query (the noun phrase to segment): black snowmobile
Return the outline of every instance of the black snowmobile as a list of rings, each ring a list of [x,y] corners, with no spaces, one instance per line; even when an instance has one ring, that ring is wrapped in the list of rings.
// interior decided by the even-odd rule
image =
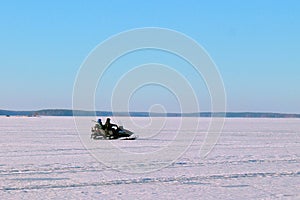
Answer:
[[[132,132],[128,130],[123,128],[123,126],[117,126],[109,130],[105,129],[102,124],[98,123],[100,122],[93,121],[97,123],[92,127],[91,132],[92,132],[91,137],[92,139],[99,140],[117,140],[115,139],[122,140],[133,140],[137,139],[137,136]]]

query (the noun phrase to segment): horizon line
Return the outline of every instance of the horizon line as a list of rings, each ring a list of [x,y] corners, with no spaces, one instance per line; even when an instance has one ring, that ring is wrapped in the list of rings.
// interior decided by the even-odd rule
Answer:
[[[226,118],[226,114],[259,114],[264,115],[262,114],[271,115],[276,115],[295,116],[300,117],[300,113],[289,113],[285,112],[265,111],[218,111],[214,112],[210,111],[188,112],[159,112],[139,111],[115,111],[95,110],[78,110],[68,109],[52,108],[52,109],[24,110],[14,110],[0,109],[1,112],[0,115],[6,115],[1,113],[6,112],[19,113],[17,112],[24,113],[45,112],[50,111],[48,112],[53,112],[58,111],[63,112],[63,111],[75,113],[78,112],[78,114],[81,113],[94,113],[98,112],[98,113],[113,114],[135,114],[149,114],[149,115],[153,114],[164,115],[162,114],[179,115],[187,115],[208,114],[212,114],[210,115],[216,114],[225,115]]]

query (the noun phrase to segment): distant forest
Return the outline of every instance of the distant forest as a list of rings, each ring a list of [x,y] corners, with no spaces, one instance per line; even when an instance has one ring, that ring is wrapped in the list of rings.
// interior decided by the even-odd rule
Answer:
[[[43,109],[45,110],[27,111],[18,111],[4,110],[0,110],[0,115],[8,116],[122,116],[145,117],[161,117],[165,116],[170,117],[216,117],[239,118],[300,118],[300,114],[286,114],[282,113],[250,112],[237,112],[215,113],[210,112],[190,113],[160,113],[138,112],[121,112],[99,111],[87,111],[79,110],[57,109]]]

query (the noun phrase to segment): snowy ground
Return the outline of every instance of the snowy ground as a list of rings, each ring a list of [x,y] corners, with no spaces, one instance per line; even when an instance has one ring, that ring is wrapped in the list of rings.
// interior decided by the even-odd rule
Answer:
[[[119,166],[111,168],[114,164],[107,163],[106,158],[119,158],[113,154],[113,149],[104,148],[108,144],[113,145],[109,148],[116,148],[131,154],[144,154],[146,159],[149,152],[156,152],[169,145],[185,145],[186,143],[173,144],[172,140],[177,129],[176,125],[181,118],[168,118],[166,125],[173,124],[172,126],[146,128],[138,128],[129,124],[129,118],[118,118],[117,120],[123,123],[124,127],[134,131],[139,132],[140,138],[134,141],[90,141],[95,145],[99,146],[103,157],[98,157],[89,153],[82,143],[78,134],[72,117],[41,117],[37,118],[21,117],[0,117],[0,199],[300,199],[300,119],[227,119],[222,134],[216,146],[205,159],[199,158],[199,151],[209,124],[210,118],[200,118],[202,126],[193,141],[178,159],[160,159],[154,163],[146,162],[142,163],[133,159],[129,162],[128,166],[133,163],[135,167],[131,172]],[[142,126],[149,122],[147,118],[136,118],[135,121]],[[191,134],[193,129],[181,130],[179,134]],[[189,118],[191,125],[195,122],[197,118]],[[157,165],[162,167],[154,171],[152,167]],[[161,118],[155,118],[154,121],[158,122]],[[106,160],[102,164],[101,159]],[[90,130],[86,130],[88,135]]]

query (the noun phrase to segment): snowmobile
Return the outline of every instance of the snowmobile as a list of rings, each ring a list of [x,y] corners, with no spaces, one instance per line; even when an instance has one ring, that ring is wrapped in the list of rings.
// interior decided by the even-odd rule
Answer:
[[[103,129],[103,127],[98,123],[99,122],[93,121],[97,123],[91,129],[92,135],[91,133],[91,138],[95,140],[133,140],[137,139],[137,136],[132,132],[128,130],[123,128],[123,126],[117,126],[117,127],[110,130]]]

